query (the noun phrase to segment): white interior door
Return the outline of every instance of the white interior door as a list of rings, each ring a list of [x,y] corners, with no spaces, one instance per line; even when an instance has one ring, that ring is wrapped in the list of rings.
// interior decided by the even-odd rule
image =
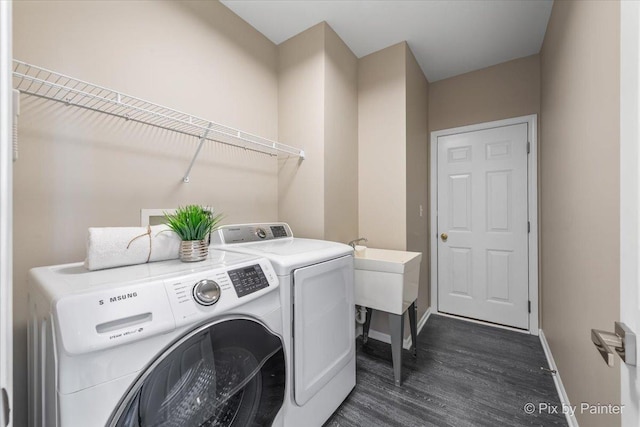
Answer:
[[[529,328],[528,279],[528,224],[527,145],[528,133],[527,122],[513,125],[437,137],[437,203],[438,311],[525,329]]]
[[[12,139],[13,118],[12,75],[12,45],[11,41],[12,23],[11,1],[0,1],[0,394],[0,426],[11,425],[11,415],[9,411],[12,398],[12,325],[12,181],[12,164],[13,160]]]
[[[620,274],[621,322],[625,323],[636,335],[640,336],[640,152],[639,146],[640,142],[640,2],[621,2],[621,74],[620,87],[621,99],[620,110],[621,118],[620,141],[620,247],[621,267]],[[636,367],[620,362],[621,383],[622,427],[640,427],[640,371],[636,363]],[[636,345],[636,355],[640,353],[640,346]]]

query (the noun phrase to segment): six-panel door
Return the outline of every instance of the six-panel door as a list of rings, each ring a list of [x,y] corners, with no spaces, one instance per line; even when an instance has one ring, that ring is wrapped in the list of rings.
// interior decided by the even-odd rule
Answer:
[[[524,329],[528,328],[528,229],[527,184],[527,123],[438,137],[438,147],[438,305],[439,311]]]

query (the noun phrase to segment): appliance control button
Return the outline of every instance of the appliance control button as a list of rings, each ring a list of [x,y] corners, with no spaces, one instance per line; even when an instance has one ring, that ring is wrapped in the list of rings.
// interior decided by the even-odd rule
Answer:
[[[219,300],[221,293],[220,287],[217,282],[208,279],[204,279],[196,283],[193,288],[193,295],[196,301],[200,304],[205,306],[209,306],[215,304]]]
[[[256,231],[255,235],[261,239],[267,238],[266,237],[267,235],[265,230],[262,228],[258,228]]]

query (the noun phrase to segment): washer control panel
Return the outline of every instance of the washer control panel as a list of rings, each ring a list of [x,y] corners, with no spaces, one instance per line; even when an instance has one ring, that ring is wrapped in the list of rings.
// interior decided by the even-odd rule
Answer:
[[[278,280],[275,272],[269,261],[263,258],[240,263],[225,267],[207,270],[164,280],[165,288],[169,297],[169,301],[174,314],[177,326],[194,321],[201,317],[208,317],[215,313],[232,309],[278,288]]]
[[[269,282],[265,276],[260,265],[256,264],[251,266],[229,271],[229,276],[234,287],[237,295],[240,298],[269,286]]]
[[[284,223],[260,223],[256,224],[230,225],[219,227],[212,235],[212,244],[215,245],[254,242],[267,240],[292,238],[293,234],[288,224]]]
[[[114,287],[109,281],[100,288],[89,292],[71,292],[51,302],[61,340],[61,345],[68,354],[75,355],[112,347],[172,331],[177,327],[196,324],[219,314],[242,312],[243,307],[259,299],[259,303],[252,306],[252,313],[262,310],[266,314],[281,307],[278,289],[279,283],[275,270],[269,261],[264,258],[231,254],[215,264],[196,266],[171,273],[153,276],[146,279],[120,283]],[[50,271],[48,266],[38,269],[39,274]],[[169,261],[164,266],[176,265],[176,261]],[[94,276],[106,273],[92,272],[87,274]]]

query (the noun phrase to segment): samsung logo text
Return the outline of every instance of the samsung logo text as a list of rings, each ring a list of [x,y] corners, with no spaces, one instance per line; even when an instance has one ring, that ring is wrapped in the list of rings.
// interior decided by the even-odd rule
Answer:
[[[115,296],[109,298],[109,302],[112,303],[121,301],[137,297],[138,296],[137,292],[131,292],[133,293],[128,293]],[[100,299],[102,300],[99,300],[99,305],[104,305],[105,300]]]

